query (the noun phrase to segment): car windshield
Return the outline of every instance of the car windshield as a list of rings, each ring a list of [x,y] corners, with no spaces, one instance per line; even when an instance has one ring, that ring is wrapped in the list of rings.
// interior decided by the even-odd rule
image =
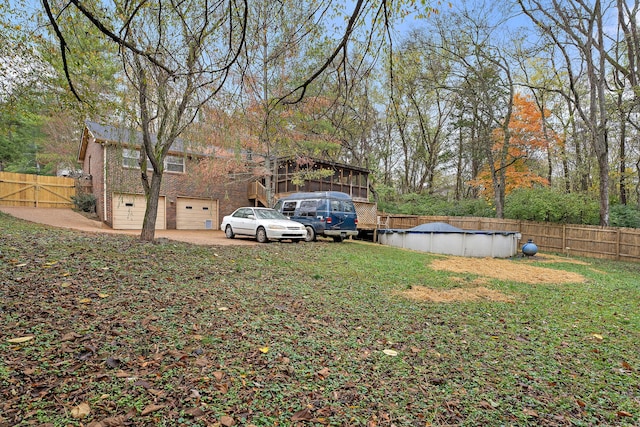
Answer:
[[[272,209],[256,209],[255,212],[257,218],[262,219],[288,219],[287,217],[276,211]]]

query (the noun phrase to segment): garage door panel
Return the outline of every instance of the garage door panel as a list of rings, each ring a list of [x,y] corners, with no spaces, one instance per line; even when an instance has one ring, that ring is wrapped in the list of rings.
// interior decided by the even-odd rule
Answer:
[[[216,230],[219,228],[218,219],[218,204],[217,200],[178,197],[176,203],[177,207],[176,216],[176,229],[206,229],[208,228]]]
[[[113,219],[113,229],[126,229],[141,230],[143,224],[146,207],[146,201],[144,195],[114,193],[112,201]],[[158,207],[156,225],[156,229],[166,229],[165,197],[161,196],[158,201]]]

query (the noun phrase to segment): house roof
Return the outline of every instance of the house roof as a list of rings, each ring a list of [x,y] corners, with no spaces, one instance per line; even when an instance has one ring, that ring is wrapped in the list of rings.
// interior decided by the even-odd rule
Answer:
[[[109,125],[100,124],[92,121],[86,121],[82,136],[78,157],[79,162],[84,160],[89,139],[92,137],[96,142],[104,144],[118,144],[124,146],[141,146],[143,139],[141,131]],[[177,138],[171,148],[170,153],[205,155],[202,151],[187,149],[184,140]],[[157,143],[156,135],[152,133],[151,137],[153,145]]]
[[[78,161],[84,161],[87,148],[90,139],[93,138],[97,143],[106,144],[117,144],[126,147],[137,147],[142,145],[142,132],[136,130],[110,125],[106,125],[91,121],[86,121],[82,136],[81,143],[78,155]],[[202,157],[211,156],[211,152],[202,147],[198,150],[196,145],[193,150],[181,139],[177,139],[171,147],[170,153],[177,154],[189,154]],[[338,167],[370,173],[370,170],[362,167],[339,163],[327,159],[313,158],[315,163],[337,168]],[[216,156],[233,156],[233,150],[222,150],[224,154],[216,150]],[[253,162],[260,163],[264,161],[264,156],[259,154],[253,153]],[[294,161],[295,157],[291,156],[277,158],[278,162]],[[156,134],[151,135],[153,145],[157,142]],[[242,150],[242,155],[249,157],[249,151]]]
[[[333,168],[341,168],[353,170],[362,172],[366,173],[370,173],[371,171],[364,167],[347,164],[333,161],[328,159],[318,158],[312,158],[313,163],[321,165],[329,166]],[[291,161],[292,162],[296,160],[295,156],[285,156],[277,158],[278,163]]]

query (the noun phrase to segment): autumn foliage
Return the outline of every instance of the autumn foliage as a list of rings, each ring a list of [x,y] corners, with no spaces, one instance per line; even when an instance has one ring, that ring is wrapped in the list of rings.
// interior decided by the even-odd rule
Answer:
[[[513,112],[508,127],[510,135],[504,163],[505,183],[505,195],[519,188],[531,188],[537,185],[544,186],[550,185],[548,179],[540,175],[536,168],[547,152],[561,143],[557,135],[551,130],[544,131],[542,113],[530,97],[520,94],[515,94]],[[488,164],[470,185],[482,188],[483,194],[488,198],[493,198],[493,192],[491,169]],[[493,135],[494,143],[492,149],[495,161],[493,170],[500,171],[500,155],[503,151],[505,140],[504,131],[500,128],[494,130]],[[549,115],[549,111],[544,111],[545,117]]]
[[[326,110],[330,105],[330,100],[322,97],[307,97],[304,101],[294,105],[281,106],[269,112],[267,116],[263,106],[258,102],[251,102],[245,110],[204,109],[202,114],[206,119],[194,125],[187,139],[195,141],[200,145],[199,152],[207,153],[208,157],[202,159],[191,175],[204,188],[215,182],[258,179],[273,172],[261,166],[265,155],[296,158],[298,163],[311,167],[313,158],[334,158],[339,151],[340,146],[330,122],[324,116]]]

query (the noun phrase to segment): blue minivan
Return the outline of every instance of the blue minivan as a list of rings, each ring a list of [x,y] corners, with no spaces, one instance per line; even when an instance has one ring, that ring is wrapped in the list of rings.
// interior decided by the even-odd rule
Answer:
[[[307,232],[306,241],[315,241],[317,236],[332,237],[335,242],[342,242],[346,237],[358,235],[356,209],[350,196],[345,193],[333,191],[326,192],[308,192],[296,193],[283,197],[275,204],[274,209],[280,212],[291,219],[305,225]]]

